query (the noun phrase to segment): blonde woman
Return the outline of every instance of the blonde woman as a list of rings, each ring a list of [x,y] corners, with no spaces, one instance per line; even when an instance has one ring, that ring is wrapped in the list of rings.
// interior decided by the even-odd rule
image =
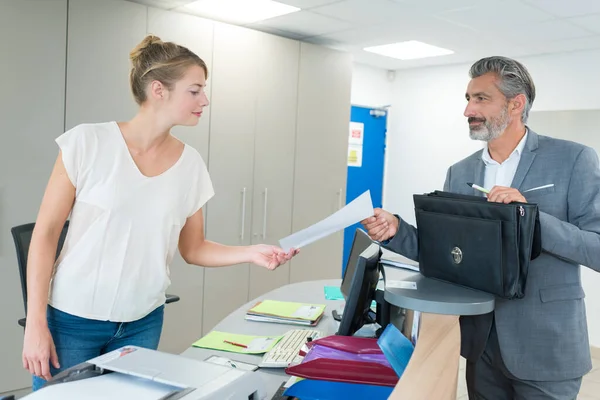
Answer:
[[[33,374],[33,389],[37,390],[53,375],[65,369],[125,345],[133,345],[156,349],[161,335],[165,292],[170,283],[169,266],[177,247],[186,263],[210,267],[217,267],[250,262],[273,270],[292,258],[297,251],[285,252],[277,247],[266,245],[231,247],[205,240],[202,206],[215,194],[204,162],[199,153],[170,134],[175,125],[195,126],[209,102],[204,91],[208,71],[205,62],[187,48],[149,35],[131,53],[130,83],[133,96],[141,108],[131,121],[78,125],[56,139],[60,150],[43,198],[30,246],[28,272],[28,305],[23,354],[23,366]],[[55,264],[54,257],[60,233],[70,212],[71,216],[69,230],[62,252]]]

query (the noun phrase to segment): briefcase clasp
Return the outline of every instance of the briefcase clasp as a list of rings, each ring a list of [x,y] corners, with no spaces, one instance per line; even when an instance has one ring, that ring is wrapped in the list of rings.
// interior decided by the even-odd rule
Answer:
[[[451,252],[452,258],[453,258],[453,262],[457,265],[461,263],[463,258],[463,254],[460,248],[458,247],[454,247]]]

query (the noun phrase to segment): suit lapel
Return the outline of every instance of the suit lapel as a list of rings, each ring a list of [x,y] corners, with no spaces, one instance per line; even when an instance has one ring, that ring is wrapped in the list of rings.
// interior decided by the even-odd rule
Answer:
[[[531,166],[532,165],[536,155],[535,151],[538,146],[538,137],[536,133],[530,130],[529,129],[527,141],[522,153],[519,164],[512,182],[510,187],[520,190],[521,185]]]
[[[483,187],[484,186],[485,174],[485,164],[483,160],[480,157],[475,160],[475,167],[473,168],[474,172],[473,183]],[[484,193],[481,192],[477,190],[473,189],[475,195],[484,196]],[[482,151],[486,151],[485,149]]]

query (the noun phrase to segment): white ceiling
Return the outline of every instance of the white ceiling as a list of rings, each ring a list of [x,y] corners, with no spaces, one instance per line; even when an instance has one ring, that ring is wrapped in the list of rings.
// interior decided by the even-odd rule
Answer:
[[[600,48],[600,0],[276,0],[283,3],[299,7],[301,11],[244,26],[259,30],[352,52],[356,62],[387,69],[400,69],[468,62],[490,55],[502,55],[512,57]],[[453,55],[406,61],[397,60],[366,52],[362,48],[369,46],[387,44],[407,40],[417,40],[455,51]],[[186,12],[184,5],[195,0],[129,0],[134,2],[171,10]]]

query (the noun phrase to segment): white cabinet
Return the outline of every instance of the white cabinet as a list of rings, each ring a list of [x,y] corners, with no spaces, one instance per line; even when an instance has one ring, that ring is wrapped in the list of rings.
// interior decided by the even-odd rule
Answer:
[[[215,191],[215,196],[209,202],[209,210],[206,220],[207,239],[227,245],[250,245],[251,238],[255,133],[257,75],[257,67],[255,50],[258,46],[259,33],[230,25],[216,24],[214,34],[214,45],[212,83],[213,89],[210,110],[211,120],[209,154],[209,170]],[[245,264],[228,267],[216,268],[206,268],[205,275],[203,314],[203,331],[207,332],[224,317],[242,304],[248,301],[249,280],[249,265]]]
[[[254,180],[252,234],[252,242],[278,245],[278,240],[291,234],[292,222],[294,161],[295,156],[296,122],[298,91],[298,74],[300,50],[299,42],[267,34],[261,34],[260,47],[256,49],[256,57],[259,65],[258,76],[259,87],[257,91],[256,110]],[[250,265],[249,300],[260,295],[289,283],[290,263],[272,271],[254,265]]]
[[[298,115],[294,185],[293,231],[298,231],[328,216],[343,206],[345,195],[347,164],[348,127],[350,119],[350,99],[352,64],[351,55],[311,44],[301,43],[299,84]],[[291,282],[341,277],[341,270],[343,243],[343,232],[339,232],[305,247],[291,263]]]

